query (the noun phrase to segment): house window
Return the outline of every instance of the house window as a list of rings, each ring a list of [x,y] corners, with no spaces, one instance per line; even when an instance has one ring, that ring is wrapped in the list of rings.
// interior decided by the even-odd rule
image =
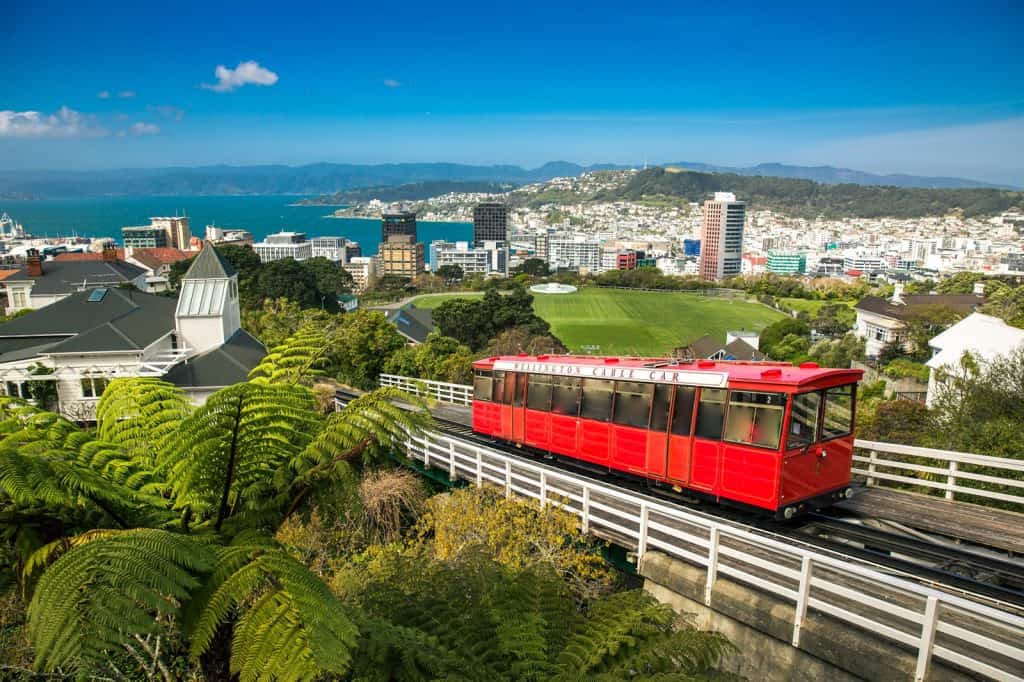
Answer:
[[[81,380],[82,394],[84,398],[96,398],[100,397],[109,383],[109,379],[98,377],[83,376]]]
[[[5,385],[6,394],[9,396],[18,398],[29,399],[31,396],[29,389],[28,384],[23,382],[6,382]]]
[[[22,308],[27,307],[27,301],[25,291],[21,289],[14,289],[12,292],[12,307],[17,308]]]

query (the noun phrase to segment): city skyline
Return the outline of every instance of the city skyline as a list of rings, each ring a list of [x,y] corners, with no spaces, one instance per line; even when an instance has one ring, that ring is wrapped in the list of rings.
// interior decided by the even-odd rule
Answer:
[[[966,7],[903,2],[884,11],[795,4],[782,7],[751,5],[727,13],[699,6],[547,7],[528,2],[509,11],[471,5],[437,8],[403,4],[374,7],[277,9],[219,14],[198,3],[184,3],[171,15],[145,8],[127,15],[78,5],[11,7],[15,30],[0,48],[0,63],[9,65],[0,110],[0,168],[99,168],[331,162],[373,163],[442,161],[535,166],[551,160],[635,164],[682,159],[743,166],[766,162],[841,166],[872,172],[954,176],[1024,186],[1024,97],[1024,50],[1014,36],[1024,14],[1019,6],[995,3]]]

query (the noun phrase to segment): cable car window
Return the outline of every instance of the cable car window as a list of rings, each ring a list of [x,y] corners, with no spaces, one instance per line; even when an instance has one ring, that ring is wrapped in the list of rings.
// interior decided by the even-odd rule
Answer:
[[[725,441],[747,444],[774,449],[779,448],[786,396],[782,393],[767,393],[740,391],[733,391],[730,396],[728,414],[725,432]]]
[[[493,388],[492,386],[493,380],[490,372],[478,370],[475,374],[474,379],[474,399],[482,401],[491,401]]]
[[[552,387],[552,379],[549,375],[537,374],[530,374],[527,398],[527,408],[533,410],[550,411],[551,407]]]
[[[553,377],[552,381],[553,385],[552,391],[551,412],[555,414],[572,416],[574,417],[578,415],[579,402],[580,380],[576,378],[566,377]]]
[[[611,418],[613,391],[613,382],[608,380],[590,379],[583,379],[582,401],[580,414],[582,418],[608,422]]]
[[[653,384],[637,382],[621,382],[616,382],[613,422],[620,425],[642,428],[647,428],[650,414],[652,392]]]
[[[698,438],[717,440],[721,439],[723,420],[725,410],[726,394],[725,389],[701,389],[695,434]]]
[[[694,403],[696,390],[694,387],[682,386],[677,386],[676,391],[675,402],[672,420],[672,434],[686,436],[690,435],[692,414]]]
[[[787,449],[802,448],[817,440],[819,407],[821,402],[821,395],[818,391],[794,395],[787,438]]]
[[[504,399],[506,375],[505,371],[495,371],[493,374],[493,384],[492,401],[498,403],[503,403]]]
[[[665,432],[668,426],[669,410],[672,396],[673,386],[665,384],[655,384],[651,416],[650,430],[655,431]]]
[[[513,401],[513,405],[517,407],[521,407],[524,405],[526,392],[527,380],[527,375],[523,373],[519,373],[514,376],[516,376],[515,393]]]
[[[519,375],[516,373],[508,373],[506,376],[502,401],[503,404],[508,405],[513,404],[513,402]]]
[[[829,389],[825,391],[825,404],[822,431],[822,440],[848,435],[852,432],[854,409],[854,384]]]

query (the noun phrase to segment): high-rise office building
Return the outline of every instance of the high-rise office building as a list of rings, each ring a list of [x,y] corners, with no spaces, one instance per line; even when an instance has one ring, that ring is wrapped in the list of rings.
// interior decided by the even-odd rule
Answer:
[[[397,211],[399,212],[387,213],[382,214],[382,231],[381,244],[387,243],[389,237],[393,235],[407,235],[411,237],[414,244],[416,242],[417,234],[416,213],[409,211]]]
[[[700,273],[701,278],[708,281],[715,281],[740,274],[742,266],[742,251],[745,214],[745,202],[737,201],[734,193],[724,192],[716,192],[713,198],[704,202],[701,238]]]
[[[122,228],[122,242],[125,247],[142,248],[156,248],[167,247],[168,244],[166,231],[158,227],[146,226],[127,226]]]
[[[128,226],[122,228],[122,237],[135,240],[142,239],[144,235],[151,234],[146,231],[159,231],[164,233],[163,240],[154,235],[145,237],[146,245],[153,241],[162,242],[156,246],[165,246],[185,250],[189,249],[192,236],[188,217],[177,216],[175,217],[150,217],[150,226]],[[142,243],[128,244],[129,245],[143,247]]]
[[[425,248],[423,242],[415,242],[413,237],[404,235],[391,235],[379,248],[379,257],[384,275],[393,275],[403,277],[413,278],[423,273],[425,265]]]
[[[500,202],[484,202],[475,206],[473,213],[474,237],[474,244],[479,245],[486,241],[507,241],[509,210],[508,205]]]

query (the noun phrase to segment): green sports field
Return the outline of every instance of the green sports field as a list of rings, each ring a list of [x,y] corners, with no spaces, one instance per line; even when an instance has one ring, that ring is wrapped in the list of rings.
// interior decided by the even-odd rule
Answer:
[[[578,351],[585,345],[596,345],[600,354],[662,355],[681,345],[707,334],[724,342],[726,331],[736,329],[759,330],[781,318],[781,314],[757,303],[683,293],[670,293],[601,289],[590,287],[568,295],[535,295],[534,306],[537,314],[549,322],[553,331],[571,350]]]
[[[604,289],[588,286],[573,294],[533,294],[536,313],[551,324],[553,332],[573,351],[581,351],[583,346],[600,346],[594,353],[611,354],[662,355],[674,348],[707,334],[724,342],[726,331],[738,329],[759,330],[784,316],[760,304],[715,297],[705,297],[684,293],[670,293]],[[435,307],[446,300],[460,295],[421,297],[413,302],[420,307]]]

